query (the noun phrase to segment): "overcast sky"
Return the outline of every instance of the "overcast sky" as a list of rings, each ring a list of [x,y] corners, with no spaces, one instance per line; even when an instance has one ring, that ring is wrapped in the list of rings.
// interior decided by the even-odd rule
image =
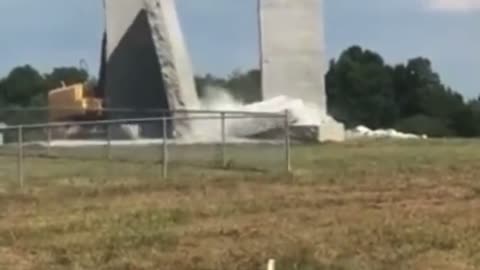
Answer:
[[[446,83],[468,97],[479,96],[480,89],[480,0],[325,0],[325,8],[328,58],[337,57],[339,53],[350,45],[358,44],[381,53],[389,63],[397,63],[416,56],[424,56],[430,58]],[[103,29],[102,0],[0,0],[0,31],[2,38],[0,44],[0,75],[5,75],[12,67],[23,64],[31,64],[43,71],[47,71],[53,67],[65,65],[77,65],[82,58],[87,60],[91,73],[97,74],[101,37]],[[255,0],[177,0],[182,23],[197,73],[229,74],[235,68],[247,69],[258,65],[258,42]]]

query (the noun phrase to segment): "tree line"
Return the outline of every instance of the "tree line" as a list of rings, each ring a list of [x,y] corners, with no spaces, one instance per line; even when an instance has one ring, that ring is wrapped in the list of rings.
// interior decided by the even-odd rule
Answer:
[[[0,79],[0,108],[23,108],[47,106],[47,101],[48,91],[62,86],[62,82],[68,85],[76,83],[81,83],[89,80],[89,75],[87,71],[79,68],[69,67],[54,68],[50,73],[41,74],[38,70],[29,65],[22,66],[16,67],[4,78]]]
[[[431,60],[421,57],[410,59],[404,63],[392,65],[385,63],[384,59],[378,53],[356,46],[352,46],[344,51],[337,59],[332,59],[329,63],[326,75],[326,86],[329,113],[350,128],[361,124],[373,129],[382,128],[394,128],[400,131],[421,134],[426,134],[433,137],[480,137],[480,98],[472,100],[465,100],[463,96],[443,83],[438,73],[433,70]],[[207,85],[215,85],[228,89],[232,96],[245,102],[252,102],[261,100],[261,92],[260,88],[261,76],[259,70],[252,70],[247,72],[234,72],[227,78],[218,78],[208,74],[197,79],[200,96],[204,94]]]
[[[338,58],[330,61],[326,75],[326,85],[329,112],[333,117],[351,127],[363,125],[373,128],[394,128],[401,131],[428,135],[434,137],[480,137],[480,98],[466,101],[460,94],[444,84],[439,75],[433,70],[431,60],[421,57],[410,59],[404,63],[392,65],[386,63],[379,53],[356,46],[344,50]],[[0,80],[0,108],[23,108],[47,106],[48,91],[60,86],[62,81],[69,84],[92,80],[87,71],[73,67],[54,68],[50,73],[42,74],[33,67],[27,65],[14,68],[9,74]],[[255,102],[262,99],[261,86],[261,74],[258,68],[244,72],[236,71],[224,78],[208,74],[196,77],[197,91],[200,97],[205,96],[208,86],[216,86],[227,91],[235,98],[245,103]]]

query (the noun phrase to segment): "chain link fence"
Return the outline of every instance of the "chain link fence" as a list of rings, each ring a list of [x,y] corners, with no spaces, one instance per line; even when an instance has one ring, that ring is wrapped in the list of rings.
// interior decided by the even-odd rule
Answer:
[[[116,179],[138,178],[145,179],[163,179],[181,177],[195,177],[214,174],[225,171],[252,172],[288,172],[290,168],[290,148],[288,115],[277,114],[237,112],[190,112],[190,117],[157,117],[111,120],[63,122],[57,123],[8,125],[0,128],[0,134],[3,138],[3,143],[0,147],[0,173],[5,185],[25,186],[32,182],[39,184],[55,181],[73,182],[98,181],[112,181]],[[177,120],[189,121],[194,131],[188,136],[174,137],[168,130],[170,123]],[[278,129],[275,135],[261,136],[262,132],[270,129],[270,125],[274,125]],[[144,130],[157,130],[146,138],[142,135]]]

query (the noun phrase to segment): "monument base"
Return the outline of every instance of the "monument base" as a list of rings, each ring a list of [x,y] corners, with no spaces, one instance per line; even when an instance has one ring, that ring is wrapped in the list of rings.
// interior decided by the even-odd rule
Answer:
[[[317,127],[317,140],[320,142],[344,142],[346,138],[346,130],[344,124],[337,122],[330,122],[321,125]]]
[[[321,125],[317,126],[309,125],[311,126],[292,126],[290,129],[291,139],[303,142],[344,142],[346,138],[346,134],[344,125],[335,121],[330,123],[325,123]]]

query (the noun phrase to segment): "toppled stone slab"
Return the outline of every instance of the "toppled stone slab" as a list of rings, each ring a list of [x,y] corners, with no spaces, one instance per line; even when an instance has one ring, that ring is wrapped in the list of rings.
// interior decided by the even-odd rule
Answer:
[[[345,127],[341,124],[333,123],[320,126],[293,126],[289,127],[290,140],[305,143],[333,142],[343,142],[345,139]],[[274,139],[279,140],[285,137],[285,128],[276,128],[251,136],[251,138],[260,139]]]

